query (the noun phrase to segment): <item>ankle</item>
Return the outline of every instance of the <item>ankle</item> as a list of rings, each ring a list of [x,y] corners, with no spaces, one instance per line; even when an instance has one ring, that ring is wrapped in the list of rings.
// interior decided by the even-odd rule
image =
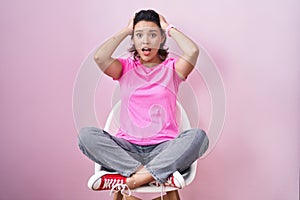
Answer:
[[[135,189],[137,186],[135,179],[132,175],[130,178],[129,176],[126,180],[126,185],[131,189]]]

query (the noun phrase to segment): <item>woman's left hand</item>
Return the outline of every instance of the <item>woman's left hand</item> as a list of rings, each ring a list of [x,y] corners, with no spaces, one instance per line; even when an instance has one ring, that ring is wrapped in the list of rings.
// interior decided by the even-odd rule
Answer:
[[[163,30],[164,29],[165,30],[168,26],[169,25],[165,18],[160,14],[159,13],[160,23],[160,24]]]

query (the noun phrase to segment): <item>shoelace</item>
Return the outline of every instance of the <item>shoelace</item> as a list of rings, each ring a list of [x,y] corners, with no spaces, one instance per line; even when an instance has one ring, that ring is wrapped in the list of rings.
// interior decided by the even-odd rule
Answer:
[[[165,188],[165,187],[162,183],[161,186],[161,200],[163,200],[163,196]]]
[[[172,178],[168,178],[165,184],[166,185],[173,187],[175,187],[175,186],[172,181]]]
[[[166,182],[163,184],[160,183],[156,181],[151,182],[147,185],[159,187],[160,186],[164,186],[164,187],[168,186],[173,187],[177,187],[173,184],[172,179],[173,178],[168,178]]]
[[[161,187],[161,196],[160,194],[161,200],[163,200],[163,196],[165,191],[166,186],[165,185],[160,183],[156,181],[154,182],[149,183],[150,186],[160,187],[159,186]]]
[[[103,189],[110,188],[114,187],[115,185],[124,184],[123,181],[124,180],[114,179],[104,179]]]
[[[109,195],[110,194],[111,196],[113,192],[121,192],[122,196],[123,194],[124,200],[126,200],[126,195],[129,196],[131,196],[131,191],[129,187],[125,184],[115,184],[110,191]],[[127,189],[128,193],[125,192]]]

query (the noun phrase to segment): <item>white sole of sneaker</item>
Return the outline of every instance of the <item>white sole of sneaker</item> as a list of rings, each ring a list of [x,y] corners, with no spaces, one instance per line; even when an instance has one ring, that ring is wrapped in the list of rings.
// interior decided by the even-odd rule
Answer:
[[[186,185],[185,181],[182,175],[177,171],[173,173],[174,181],[175,185],[181,189],[185,187]],[[175,182],[176,180],[176,184]]]

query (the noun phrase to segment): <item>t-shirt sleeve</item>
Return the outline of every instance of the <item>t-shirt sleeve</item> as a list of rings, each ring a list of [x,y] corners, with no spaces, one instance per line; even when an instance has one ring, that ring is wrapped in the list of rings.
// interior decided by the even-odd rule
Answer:
[[[127,70],[129,61],[129,58],[117,58],[119,62],[120,62],[122,66],[122,70],[121,75],[118,79],[113,78],[113,80],[119,80]]]
[[[173,72],[174,83],[178,86],[179,86],[181,82],[185,81],[187,79],[184,79],[181,77],[179,75],[176,71],[175,66],[177,59],[178,58],[172,58],[170,61],[172,66]]]

